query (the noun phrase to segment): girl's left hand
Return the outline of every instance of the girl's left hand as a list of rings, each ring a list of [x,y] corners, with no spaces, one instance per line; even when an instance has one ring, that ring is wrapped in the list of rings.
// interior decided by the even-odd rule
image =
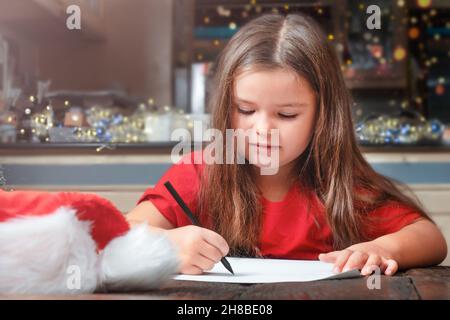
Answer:
[[[355,269],[360,269],[362,276],[369,275],[378,267],[383,274],[388,275],[394,275],[398,269],[398,264],[396,260],[392,259],[391,255],[380,247],[370,242],[366,242],[351,246],[343,250],[330,252],[328,253],[319,255],[319,260],[328,263],[334,263],[333,273],[344,272]]]

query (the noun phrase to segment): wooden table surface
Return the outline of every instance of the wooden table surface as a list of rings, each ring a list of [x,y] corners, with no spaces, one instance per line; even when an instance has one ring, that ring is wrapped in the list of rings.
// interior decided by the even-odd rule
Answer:
[[[99,300],[122,299],[171,299],[220,300],[224,299],[237,300],[254,300],[279,299],[288,300],[293,299],[297,300],[324,299],[330,300],[349,299],[380,299],[399,300],[441,299],[450,300],[450,267],[433,267],[429,268],[411,269],[407,271],[398,273],[394,276],[381,276],[381,288],[369,290],[367,286],[368,277],[337,280],[327,280],[308,282],[257,284],[210,283],[206,282],[171,280],[159,289],[144,292],[122,293],[101,293],[66,296],[50,295],[46,296],[26,295],[10,295],[0,294],[0,299],[90,299]]]

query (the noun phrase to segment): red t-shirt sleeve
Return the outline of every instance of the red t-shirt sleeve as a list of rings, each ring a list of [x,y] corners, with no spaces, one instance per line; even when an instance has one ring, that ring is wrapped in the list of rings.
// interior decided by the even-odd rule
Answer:
[[[400,230],[404,227],[424,217],[419,212],[403,204],[396,202],[390,202],[385,205],[370,212],[368,219],[366,222],[366,233],[369,239],[374,239],[384,235],[394,233]]]
[[[181,208],[168,191],[164,185],[165,181],[169,181],[193,213],[197,214],[196,210],[197,206],[197,199],[200,183],[201,170],[203,165],[195,163],[197,155],[202,151],[196,151],[186,155],[175,164],[171,166],[154,186],[147,189],[138,201],[138,204],[144,201],[150,201],[169,222],[175,227],[179,227],[192,224]]]

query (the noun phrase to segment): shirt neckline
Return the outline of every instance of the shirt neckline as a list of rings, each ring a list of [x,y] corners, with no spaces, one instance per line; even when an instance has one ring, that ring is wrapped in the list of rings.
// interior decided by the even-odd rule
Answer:
[[[273,201],[269,200],[263,196],[262,197],[262,201],[266,204],[270,205],[275,206],[285,205],[292,197],[297,189],[297,183],[293,183],[289,190],[284,196],[282,200],[277,201]]]

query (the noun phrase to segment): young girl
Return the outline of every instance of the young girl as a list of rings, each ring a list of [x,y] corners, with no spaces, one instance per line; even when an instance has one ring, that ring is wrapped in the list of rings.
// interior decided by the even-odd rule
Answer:
[[[179,272],[187,274],[198,274],[210,269],[225,255],[248,256],[288,259],[317,259],[334,264],[335,273],[359,267],[364,275],[370,274],[376,266],[386,275],[392,275],[399,269],[432,265],[442,262],[447,253],[446,243],[440,231],[414,200],[401,192],[398,186],[385,177],[375,172],[363,157],[355,140],[353,124],[351,118],[351,99],[344,82],[336,54],[325,36],[311,19],[300,15],[266,15],[251,21],[235,34],[221,54],[216,73],[215,92],[211,98],[212,126],[225,134],[225,129],[252,129],[261,134],[271,129],[277,129],[279,133],[279,145],[259,144],[258,151],[279,152],[279,171],[273,175],[261,175],[257,164],[204,164],[194,164],[195,152],[170,168],[156,185],[145,192],[136,208],[126,216],[131,224],[146,222],[156,230],[166,233],[178,249],[181,263]],[[193,226],[162,184],[169,180],[200,220],[204,228]]]

